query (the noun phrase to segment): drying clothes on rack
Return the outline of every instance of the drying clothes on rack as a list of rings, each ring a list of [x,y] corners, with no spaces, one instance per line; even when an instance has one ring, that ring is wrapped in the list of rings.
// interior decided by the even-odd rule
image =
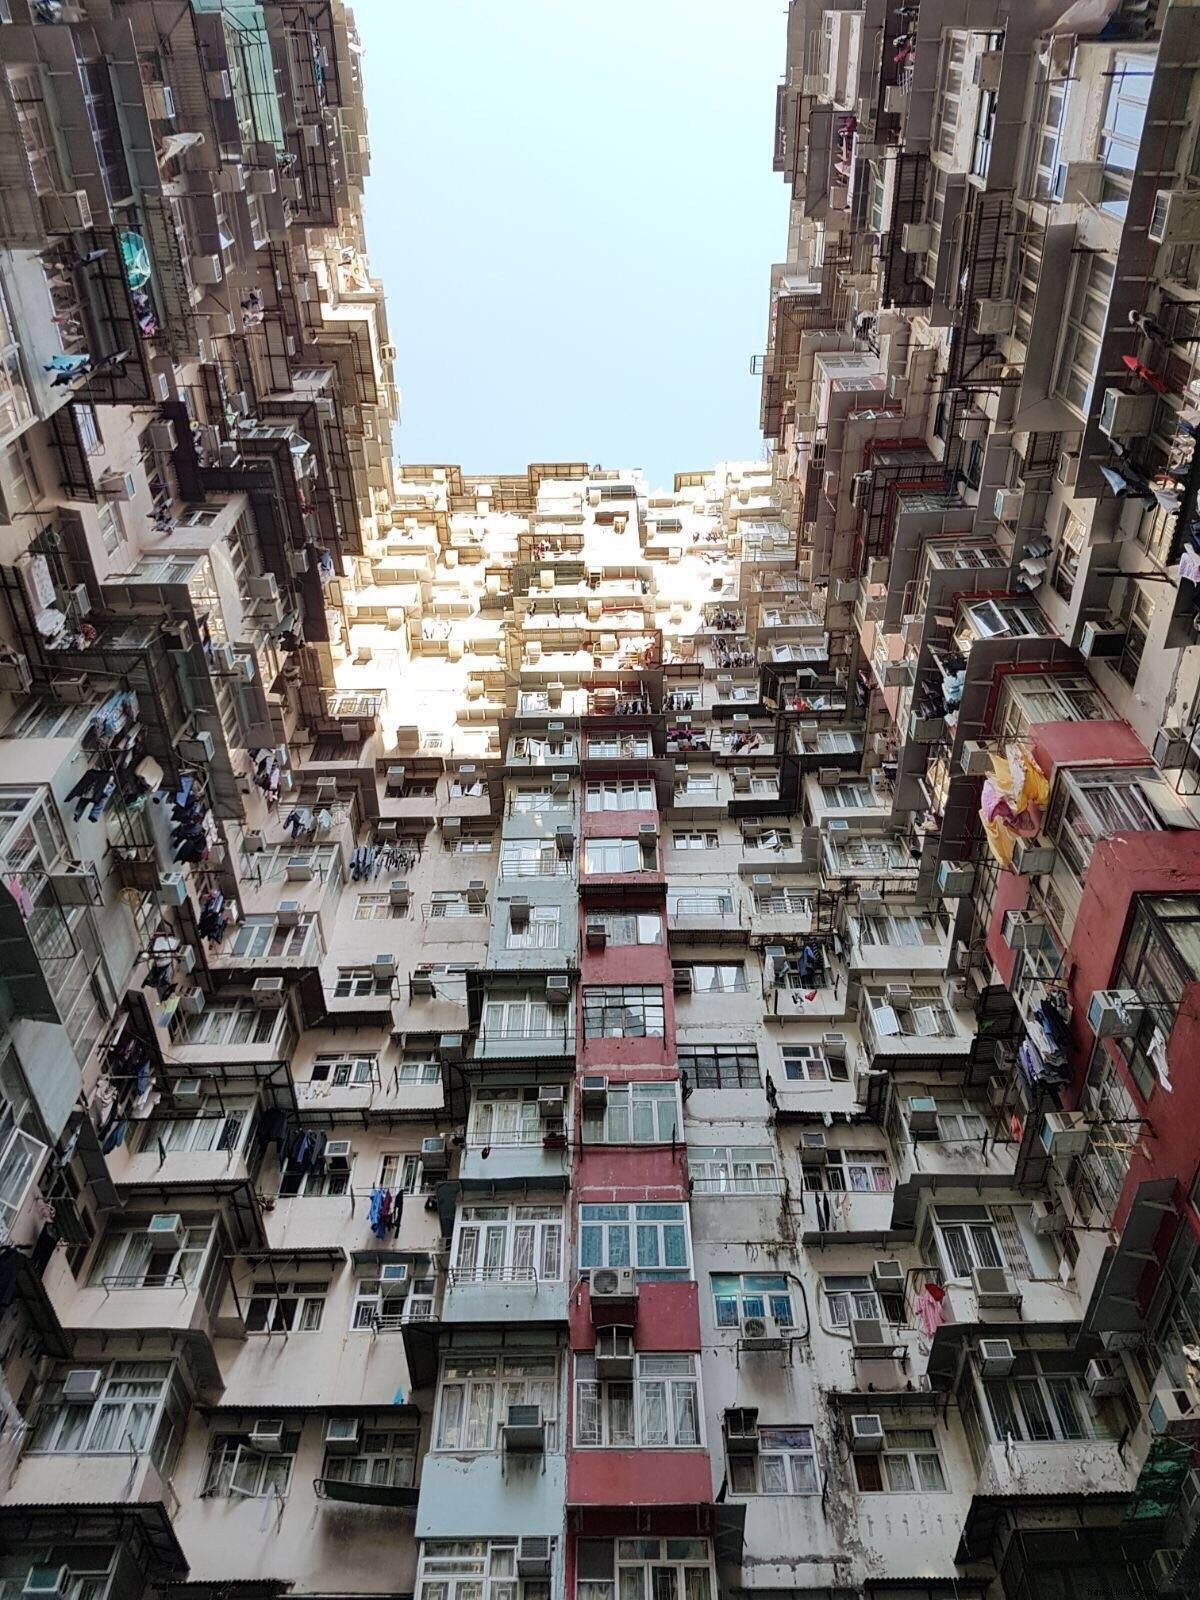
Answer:
[[[350,869],[352,880],[359,881],[372,877],[375,871],[376,863],[375,851],[372,846],[357,846],[350,856]]]
[[[315,819],[310,807],[300,807],[292,809],[284,820],[283,827],[290,832],[293,841],[297,840],[302,833],[307,837],[311,837],[315,829]]]
[[[938,1328],[946,1322],[946,1314],[944,1306],[945,1294],[944,1288],[937,1284],[927,1283],[914,1299],[913,1308],[914,1319],[927,1337],[932,1337]]]
[[[324,1155],[327,1139],[326,1134],[318,1130],[300,1129],[294,1132],[288,1144],[286,1162],[289,1173],[321,1173],[324,1169]]]
[[[371,1191],[368,1213],[368,1223],[375,1237],[381,1240],[393,1236],[399,1232],[403,1208],[403,1194],[381,1187],[377,1187]]]
[[[272,1107],[264,1111],[257,1124],[255,1135],[257,1148],[260,1153],[264,1153],[273,1145],[282,1164],[291,1135],[291,1118],[287,1111],[278,1107]]]

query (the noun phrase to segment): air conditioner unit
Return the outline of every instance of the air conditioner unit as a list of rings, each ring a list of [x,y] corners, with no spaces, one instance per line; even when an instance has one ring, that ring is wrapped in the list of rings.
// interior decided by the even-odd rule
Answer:
[[[285,927],[294,927],[299,924],[302,911],[301,902],[288,900],[279,902],[276,914],[276,919],[279,925]]]
[[[828,1161],[828,1151],[825,1134],[819,1131],[803,1131],[800,1136],[799,1153],[801,1166],[814,1168],[826,1165]]]
[[[1006,1377],[1011,1373],[1015,1364],[1015,1353],[1011,1342],[1006,1339],[981,1339],[977,1346],[977,1357],[980,1374],[985,1379]]]
[[[873,488],[873,472],[865,471],[854,474],[850,488],[850,503],[853,509],[862,509],[868,504]]]
[[[882,1451],[885,1440],[884,1428],[879,1415],[858,1413],[850,1416],[850,1441],[852,1451],[859,1453],[877,1453]]]
[[[1128,1386],[1125,1368],[1119,1361],[1102,1357],[1089,1360],[1086,1370],[1085,1381],[1089,1395],[1093,1398],[1107,1398],[1122,1394]]]
[[[995,491],[993,506],[993,512],[997,521],[1014,524],[1018,521],[1024,498],[1024,491],[1018,488],[1002,488]]]
[[[32,686],[32,676],[27,657],[23,655],[17,655],[12,659],[0,663],[0,691],[27,693]]]
[[[555,772],[551,774],[550,785],[551,793],[561,795],[569,792],[571,780],[569,773]]]
[[[1053,196],[1056,201],[1066,204],[1094,204],[1101,199],[1104,171],[1102,163],[1094,162],[1069,161],[1058,163],[1055,174]]]
[[[444,840],[452,841],[456,840],[461,836],[462,828],[462,819],[456,816],[442,816],[441,821],[441,827]]]
[[[33,1600],[67,1600],[74,1587],[71,1571],[67,1566],[33,1565],[28,1570],[21,1593]]]
[[[539,1088],[537,1105],[541,1120],[561,1122],[565,1112],[565,1092],[563,1087],[558,1085],[546,1085]]]
[[[414,996],[433,997],[436,992],[434,974],[430,965],[422,965],[415,968],[410,975],[410,991]]]
[[[1156,1387],[1152,1392],[1147,1417],[1152,1432],[1156,1435],[1175,1433],[1190,1438],[1197,1423],[1196,1407],[1191,1392],[1185,1388],[1178,1388],[1166,1384]]]
[[[1157,191],[1148,230],[1149,241],[1158,245],[1192,244],[1200,241],[1200,192],[1182,189]]]
[[[723,1431],[727,1453],[731,1455],[757,1454],[759,1450],[758,1408],[738,1407],[724,1410]]]
[[[389,902],[392,907],[402,910],[407,910],[410,900],[410,892],[408,883],[403,880],[394,880],[390,882],[389,893]]]
[[[133,473],[107,472],[100,476],[97,486],[101,495],[106,498],[124,501],[132,501],[137,495],[137,483]]]
[[[530,918],[530,902],[526,896],[511,896],[508,905],[509,923],[512,928],[519,929],[527,926]]]
[[[545,1425],[540,1404],[512,1404],[507,1407],[506,1417],[502,1430],[505,1449],[529,1452],[542,1451],[545,1445]]]
[[[468,906],[477,908],[486,905],[486,883],[482,880],[471,880],[468,884],[466,893]]]
[[[973,1267],[971,1275],[973,1288],[979,1309],[999,1309],[1014,1308],[1020,1305],[1021,1293],[1011,1276],[1003,1267]]]
[[[466,1043],[463,1033],[444,1033],[438,1037],[437,1051],[439,1059],[445,1062],[460,1062],[465,1059],[466,1051]]]
[[[983,51],[975,57],[972,69],[972,85],[984,92],[994,92],[999,89],[1003,64],[1003,51],[999,49],[989,49]]]
[[[851,1343],[853,1352],[857,1357],[872,1358],[882,1358],[890,1355],[894,1347],[894,1342],[887,1335],[885,1325],[882,1320],[875,1318],[852,1318],[850,1324]]]
[[[1143,436],[1150,430],[1158,398],[1153,391],[1133,395],[1117,387],[1107,387],[1103,395],[1099,418],[1099,428],[1110,438],[1124,440]]]
[[[1014,871],[1023,876],[1038,876],[1052,871],[1057,857],[1056,849],[1052,846],[1041,846],[1024,839],[1019,838],[1014,841],[1012,856],[1012,864]]]
[[[518,1540],[516,1563],[518,1576],[525,1578],[548,1578],[551,1573],[553,1542],[549,1536],[522,1535]]]
[[[1040,942],[1045,925],[1043,921],[1034,914],[1026,911],[1013,910],[1003,913],[1002,932],[1005,942],[1013,949],[1027,949],[1036,947]]]
[[[557,825],[555,832],[555,839],[557,851],[560,856],[567,857],[573,854],[575,843],[575,837],[574,830],[568,825]]]
[[[901,225],[901,251],[906,254],[924,254],[931,250],[933,245],[933,225],[927,222],[908,222]]]
[[[1091,996],[1087,1015],[1088,1025],[1098,1038],[1129,1038],[1135,1035],[1146,1013],[1146,1008],[1135,989],[1120,990],[1096,990]]]
[[[994,299],[984,298],[976,302],[975,311],[975,329],[978,334],[997,336],[1011,333],[1014,319],[1014,301],[1006,299]]]
[[[553,1006],[564,1006],[568,1004],[570,998],[571,988],[569,976],[561,974],[549,974],[545,981],[545,991],[547,1003]]]
[[[252,1448],[262,1453],[271,1454],[279,1453],[282,1449],[284,1437],[284,1425],[281,1419],[259,1418],[254,1421],[249,1436],[249,1443]]]
[[[872,1265],[872,1281],[876,1290],[882,1293],[891,1293],[902,1294],[905,1288],[906,1278],[905,1268],[901,1262],[889,1258],[875,1259]]]
[[[357,1417],[347,1416],[335,1416],[327,1418],[324,1439],[326,1450],[332,1454],[353,1454],[357,1452],[360,1440],[360,1421]]]
[[[448,1160],[446,1140],[444,1136],[431,1136],[421,1140],[421,1157],[423,1172],[428,1175],[446,1173]]]
[[[750,1349],[762,1351],[783,1350],[787,1342],[779,1324],[774,1319],[763,1316],[743,1316],[741,1324],[741,1343]]]
[[[170,1244],[177,1248],[183,1245],[186,1232],[181,1215],[176,1213],[161,1213],[152,1215],[147,1223],[146,1232],[149,1237],[158,1244]]]
[[[606,949],[607,932],[605,923],[598,921],[588,921],[586,925],[585,937],[586,947],[591,950],[602,950]]]
[[[635,1270],[628,1267],[614,1268],[596,1268],[591,1271],[590,1294],[592,1302],[627,1302],[636,1300],[638,1293]]]
[[[204,286],[213,286],[223,282],[224,272],[222,257],[218,254],[203,254],[190,257],[191,273],[194,283]]]
[[[673,967],[672,973],[673,985],[673,993],[680,995],[690,995],[693,991],[693,974],[690,966],[679,965]]]
[[[1184,766],[1187,762],[1191,748],[1191,734],[1182,728],[1160,727],[1156,733],[1152,747],[1152,754],[1155,764],[1161,768],[1176,768]]]
[[[1086,1154],[1090,1143],[1091,1135],[1084,1115],[1079,1112],[1046,1112],[1042,1126],[1041,1141],[1044,1149],[1055,1161],[1072,1159]]]
[[[617,1326],[601,1327],[596,1331],[595,1354],[597,1374],[600,1378],[626,1378],[632,1376],[635,1350],[633,1335],[628,1329]]]
[[[940,892],[948,898],[961,898],[971,894],[974,883],[975,869],[973,863],[961,861],[946,860],[939,863],[938,870],[938,884]]]
[[[350,1171],[353,1155],[353,1145],[349,1139],[328,1140],[325,1149],[325,1162],[329,1171],[337,1173],[346,1173]]]
[[[304,882],[311,881],[314,877],[314,870],[310,858],[306,856],[295,856],[287,858],[286,870],[286,881],[297,882]]]
[[[212,734],[203,730],[190,737],[178,739],[179,756],[187,762],[199,765],[211,764],[215,753],[215,744]]]
[[[929,1136],[937,1136],[937,1104],[935,1099],[927,1096],[909,1097],[907,1104],[907,1121],[910,1134],[916,1137]]]
[[[276,1005],[282,1000],[284,993],[284,979],[278,976],[273,977],[261,977],[254,980],[251,989],[251,1001],[256,1007],[270,1008]]]
[[[81,1368],[69,1371],[64,1378],[62,1386],[62,1399],[73,1404],[92,1404],[98,1398],[103,1385],[104,1375],[102,1370]]]
[[[184,904],[187,899],[187,887],[186,880],[182,872],[173,870],[163,874],[155,897],[157,905],[164,909]]]
[[[1112,658],[1120,655],[1124,650],[1127,638],[1127,630],[1123,627],[1116,627],[1089,619],[1084,624],[1078,646],[1080,654],[1088,659]]]
[[[586,1111],[603,1111],[607,1104],[608,1080],[605,1075],[587,1074],[581,1078],[580,1087],[581,1108]]]
[[[178,442],[174,423],[168,420],[151,424],[148,430],[151,447],[158,452],[169,454],[175,450]]]

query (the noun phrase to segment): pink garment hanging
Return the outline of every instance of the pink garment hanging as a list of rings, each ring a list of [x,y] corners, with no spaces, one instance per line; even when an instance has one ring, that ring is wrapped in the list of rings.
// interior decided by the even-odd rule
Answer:
[[[931,1294],[927,1285],[915,1298],[913,1306],[914,1317],[926,1335],[932,1337],[936,1331],[946,1320],[945,1312],[942,1303]]]

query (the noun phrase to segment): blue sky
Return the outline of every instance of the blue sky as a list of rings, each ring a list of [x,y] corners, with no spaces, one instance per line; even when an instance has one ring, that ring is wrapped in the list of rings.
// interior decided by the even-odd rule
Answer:
[[[528,461],[571,459],[645,469],[654,486],[669,486],[671,473],[761,454],[757,381],[749,372],[750,357],[764,347],[770,265],[786,248],[786,189],[771,167],[775,89],[784,65],[785,0],[357,0],[353,7],[363,40],[372,161],[366,199],[372,268],[384,281],[404,403],[397,445],[402,460],[455,461],[474,473],[521,470]]]

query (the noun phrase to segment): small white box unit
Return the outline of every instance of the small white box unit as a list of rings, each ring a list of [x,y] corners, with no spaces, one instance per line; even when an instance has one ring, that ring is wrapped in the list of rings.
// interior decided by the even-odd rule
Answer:
[[[1129,1038],[1135,1036],[1147,1010],[1137,991],[1128,990],[1097,990],[1091,995],[1087,1016],[1088,1024],[1098,1038]]]
[[[1017,838],[1014,842],[1012,857],[1012,865],[1015,872],[1025,876],[1038,876],[1052,871],[1056,862],[1057,852],[1053,846],[1035,844],[1031,841]]]
[[[595,1356],[597,1375],[602,1378],[630,1378],[633,1372],[635,1348],[632,1334],[628,1329],[616,1326],[598,1328],[596,1333]]]
[[[249,1436],[249,1442],[252,1448],[263,1453],[277,1453],[282,1449],[284,1434],[283,1420],[270,1418],[256,1418],[253,1424]]]
[[[1043,1147],[1054,1161],[1072,1159],[1086,1154],[1090,1141],[1090,1132],[1083,1114],[1079,1112],[1046,1112],[1041,1133]]]
[[[523,1535],[518,1540],[516,1564],[518,1576],[525,1578],[549,1578],[551,1571],[553,1548],[552,1537],[540,1535]]]
[[[350,1170],[353,1156],[353,1146],[350,1140],[328,1140],[325,1147],[325,1163],[330,1172],[347,1174]]]
[[[1134,395],[1116,387],[1107,387],[1103,395],[1099,419],[1100,430],[1112,439],[1123,440],[1142,436],[1150,430],[1158,398],[1153,391]]]
[[[1121,1395],[1128,1386],[1124,1365],[1119,1361],[1106,1356],[1089,1360],[1086,1370],[1086,1385],[1089,1395],[1094,1398],[1106,1398]]]
[[[880,1318],[852,1318],[850,1323],[851,1343],[854,1356],[862,1358],[882,1358],[890,1355],[894,1347],[893,1341],[888,1337],[885,1324]]]
[[[799,1151],[801,1166],[814,1168],[825,1166],[828,1162],[828,1151],[825,1133],[818,1130],[802,1131],[800,1138]]]
[[[977,1356],[980,1374],[985,1379],[1006,1377],[1012,1372],[1015,1362],[1015,1353],[1011,1342],[1006,1339],[981,1339],[977,1346]]]
[[[1200,191],[1178,189],[1158,190],[1156,195],[1148,231],[1149,240],[1155,244],[1187,244],[1200,242]]]
[[[325,1434],[325,1447],[330,1454],[353,1454],[357,1452],[360,1438],[360,1420],[355,1416],[332,1416],[327,1419]]]
[[[1002,1267],[974,1267],[971,1274],[972,1284],[979,1309],[1006,1309],[1018,1307],[1021,1301],[1021,1293],[1009,1273]]]
[[[635,1271],[631,1268],[596,1268],[591,1271],[590,1293],[592,1301],[625,1302],[636,1300],[638,1292]]]
[[[946,860],[939,863],[938,872],[939,889],[943,895],[949,898],[960,898],[969,895],[973,888],[975,872],[974,865],[969,862]]]
[[[723,1422],[723,1430],[727,1453],[732,1454],[757,1454],[759,1450],[758,1413],[757,1408],[737,1407],[726,1409]]]
[[[581,1107],[586,1111],[602,1111],[607,1103],[608,1081],[606,1075],[588,1074],[581,1077],[580,1090]]]
[[[97,1400],[102,1389],[104,1376],[101,1369],[80,1368],[69,1371],[64,1378],[62,1386],[62,1400],[75,1404],[91,1404]]]
[[[534,1404],[510,1404],[507,1409],[506,1418],[503,1428],[503,1440],[506,1450],[541,1451],[545,1444],[545,1426],[540,1405]]]
[[[876,1290],[883,1293],[903,1293],[906,1281],[906,1272],[902,1263],[895,1259],[875,1259],[872,1266],[872,1281]]]
[[[447,1144],[444,1136],[431,1136],[421,1140],[421,1156],[423,1172],[427,1175],[446,1173],[448,1161]]]
[[[29,1567],[21,1593],[33,1600],[66,1600],[72,1589],[72,1575],[67,1566],[39,1565]]]
[[[541,1120],[562,1121],[565,1111],[565,1091],[561,1085],[546,1085],[539,1088],[538,1097],[538,1109]]]
[[[177,1248],[182,1246],[186,1232],[181,1215],[162,1213],[150,1216],[146,1231],[151,1240],[158,1244],[168,1244]]]
[[[918,1136],[937,1136],[937,1104],[934,1098],[927,1096],[909,1097],[908,1103],[907,1118],[910,1135]]]
[[[852,1450],[857,1453],[877,1453],[882,1451],[885,1440],[885,1435],[881,1417],[877,1414],[861,1414],[853,1414],[850,1419],[850,1440]]]

